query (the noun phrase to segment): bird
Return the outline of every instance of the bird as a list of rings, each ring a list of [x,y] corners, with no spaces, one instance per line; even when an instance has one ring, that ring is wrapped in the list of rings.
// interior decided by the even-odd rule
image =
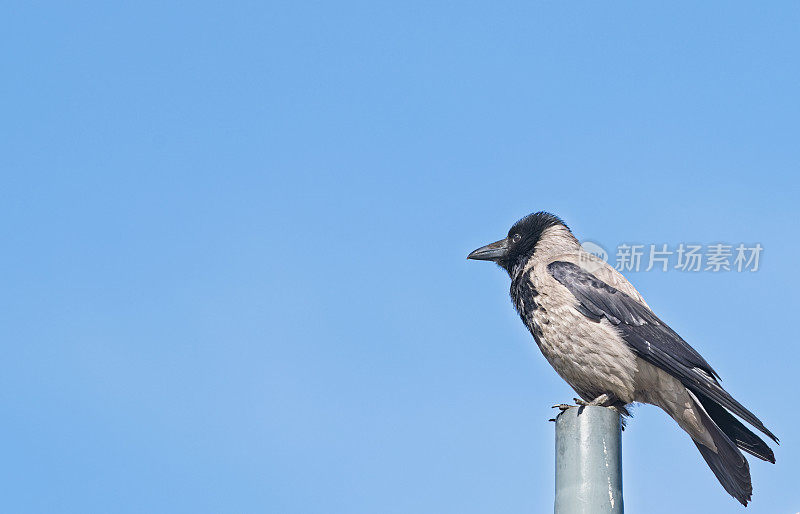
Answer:
[[[517,221],[503,239],[474,250],[467,259],[496,262],[511,278],[510,295],[515,308],[547,361],[580,397],[575,399],[577,404],[608,407],[620,413],[623,420],[629,415],[628,406],[635,403],[651,404],[663,409],[690,437],[724,489],[744,506],[752,499],[752,484],[748,462],[741,451],[774,464],[775,456],[768,444],[741,422],[746,422],[776,443],[780,441],[754,414],[735,399],[721,386],[719,375],[702,356],[656,315],[633,285],[618,271],[602,259],[583,250],[581,244],[561,218],[548,212],[536,212]]]

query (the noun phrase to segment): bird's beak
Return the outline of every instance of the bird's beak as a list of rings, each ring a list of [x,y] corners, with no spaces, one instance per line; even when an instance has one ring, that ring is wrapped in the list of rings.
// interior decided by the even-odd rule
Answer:
[[[503,239],[482,247],[475,250],[468,255],[467,259],[480,260],[496,261],[506,256],[508,252],[508,239]]]

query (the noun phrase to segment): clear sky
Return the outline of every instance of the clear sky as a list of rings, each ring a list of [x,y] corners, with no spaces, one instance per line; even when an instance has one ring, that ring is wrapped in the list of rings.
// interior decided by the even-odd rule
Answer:
[[[799,230],[800,8],[793,2],[566,3],[562,2],[158,2],[13,2],[4,7],[0,83],[0,237],[2,357],[0,361],[0,511],[26,513],[188,512],[349,513],[539,513],[553,509],[553,405],[574,395],[546,362],[510,305],[507,276],[494,265],[464,260],[469,251],[503,236],[516,219],[535,210],[548,209],[563,217],[579,236],[613,249],[618,243],[760,243],[764,248],[757,273],[628,272],[656,312],[704,355],[723,377],[725,386],[782,438],[775,466],[751,460],[754,492],[750,513],[800,512],[800,431],[797,411]],[[734,512],[742,509],[718,484],[689,439],[661,410],[640,406],[624,435],[624,498],[630,513]]]

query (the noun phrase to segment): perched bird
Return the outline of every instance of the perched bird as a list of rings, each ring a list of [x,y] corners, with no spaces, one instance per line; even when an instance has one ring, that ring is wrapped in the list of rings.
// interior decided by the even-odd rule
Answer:
[[[778,439],[758,418],[730,395],[719,383],[719,376],[706,360],[653,312],[636,289],[616,270],[600,259],[582,250],[581,245],[561,219],[547,212],[537,212],[520,220],[512,226],[505,238],[469,253],[468,259],[493,261],[507,271],[511,279],[510,294],[517,311],[545,357],[557,372],[581,397],[580,404],[606,406],[628,416],[626,405],[637,402],[655,405],[666,411],[691,438],[725,490],[745,506],[751,498],[752,488],[749,466],[740,449],[768,462],[775,463],[774,454],[768,445],[733,415],[741,418],[777,443]]]

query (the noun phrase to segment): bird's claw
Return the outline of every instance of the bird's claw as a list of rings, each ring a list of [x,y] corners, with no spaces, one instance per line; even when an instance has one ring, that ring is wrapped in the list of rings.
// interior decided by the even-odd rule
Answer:
[[[567,404],[565,404],[561,403],[563,404],[557,404],[552,406],[552,408],[557,408],[563,412],[575,406]]]
[[[582,399],[578,398],[573,398],[577,405],[582,407],[591,406],[596,406],[607,407],[613,405],[616,400],[615,396],[609,393],[603,393],[591,401],[586,401]]]

